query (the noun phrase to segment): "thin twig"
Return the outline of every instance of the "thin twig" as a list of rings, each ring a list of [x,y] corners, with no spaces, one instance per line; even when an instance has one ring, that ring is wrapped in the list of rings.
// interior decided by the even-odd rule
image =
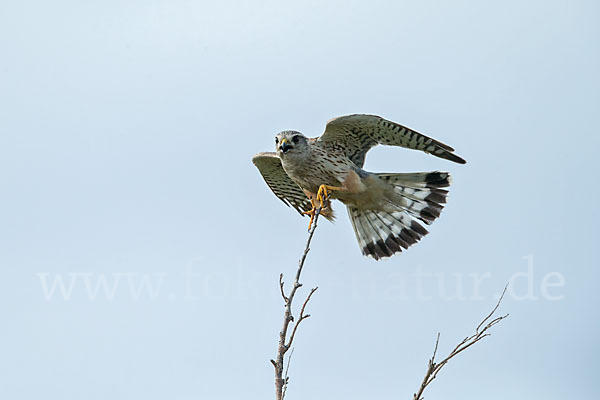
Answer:
[[[289,299],[285,296],[284,289],[283,273],[280,273],[280,279],[279,277],[280,287],[280,291],[285,304],[287,304],[288,300]]]
[[[304,315],[304,312],[306,305],[310,299],[312,295],[318,288],[319,287],[312,288],[304,303],[301,309],[300,316],[299,314],[299,319],[295,323],[291,334],[288,342],[286,346],[288,348],[290,347],[294,339],[296,332],[297,329],[300,323],[305,319],[310,317],[310,314]]]
[[[419,389],[413,396],[413,400],[422,400],[424,390],[437,376],[439,372],[452,358],[473,345],[491,334],[486,332],[492,327],[508,316],[508,314],[490,320],[499,307],[502,300],[507,289],[506,285],[493,310],[480,322],[476,329],[474,334],[464,339],[452,350],[448,356],[438,363],[435,362],[435,359],[439,342],[440,334],[438,333],[433,354],[428,363],[428,367],[425,376]]]
[[[284,385],[282,393],[282,398],[285,398],[285,396],[287,389],[287,385],[289,381],[289,377],[288,373],[291,361],[292,356],[294,351],[294,348],[291,348],[291,350],[287,360],[287,363],[285,371],[284,380]]]
[[[308,295],[301,308],[298,320],[294,324],[291,334],[288,341],[287,335],[290,323],[294,321],[292,310],[292,306],[293,300],[297,291],[302,285],[299,280],[302,272],[307,255],[310,250],[310,244],[317,226],[318,218],[322,209],[319,206],[315,211],[314,219],[308,237],[304,251],[299,261],[294,282],[288,296],[285,295],[284,287],[283,274],[280,274],[280,291],[285,304],[285,308],[283,324],[279,337],[277,356],[275,360],[270,360],[275,369],[276,400],[283,400],[286,392],[289,379],[287,372],[289,368],[290,354],[284,377],[284,357],[286,353],[291,347],[299,324],[311,315],[304,313],[306,306],[312,295],[317,289],[316,287],[311,290]]]

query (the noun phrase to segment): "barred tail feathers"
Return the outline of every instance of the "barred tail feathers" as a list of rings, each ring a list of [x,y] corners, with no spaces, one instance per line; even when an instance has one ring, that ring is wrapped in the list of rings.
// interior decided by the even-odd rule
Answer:
[[[377,260],[390,256],[401,251],[418,242],[428,231],[405,211],[386,212],[365,210],[359,210],[354,207],[350,206],[348,210],[353,227],[362,252],[365,256],[370,256]]]
[[[449,173],[436,171],[435,172],[415,173],[377,174],[378,177],[388,183],[393,187],[393,196],[389,199],[392,203],[407,211],[412,216],[426,224],[430,225],[435,219],[439,217],[446,201],[448,190],[442,189],[451,185],[451,178]]]
[[[348,211],[355,233],[363,254],[372,257],[377,260],[388,257],[405,249],[416,243],[429,232],[418,222],[420,221],[428,225],[438,218],[445,202],[448,191],[441,188],[450,186],[450,174],[442,172],[425,173],[376,174],[382,179],[392,185],[393,193],[388,200],[395,210],[391,211],[361,210],[352,206],[348,206]]]

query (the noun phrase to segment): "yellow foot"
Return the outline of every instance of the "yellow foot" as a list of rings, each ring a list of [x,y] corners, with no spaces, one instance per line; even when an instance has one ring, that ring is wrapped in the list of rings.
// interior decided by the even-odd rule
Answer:
[[[307,194],[310,198],[312,209],[308,211],[303,212],[304,215],[310,215],[310,219],[308,229],[310,231],[313,222],[316,215],[317,206],[316,201],[319,201],[321,210],[325,209],[325,204],[331,194],[330,191],[337,190],[345,190],[341,187],[337,187],[325,185],[321,185],[318,190],[315,201],[313,197],[308,193]],[[330,214],[332,212],[329,210]]]
[[[329,197],[331,193],[327,192],[329,191],[338,190],[343,190],[343,188],[341,187],[337,187],[326,185],[321,185],[318,190],[316,198],[320,203],[322,209],[324,207],[324,203]]]
[[[314,201],[312,200],[314,199],[310,199],[312,205],[312,209],[308,211],[303,212],[304,215],[310,215],[310,222],[309,220],[308,230],[310,231],[314,218],[316,214],[316,206]]]
[[[316,214],[316,211],[314,207],[309,211],[302,212],[304,213],[302,214],[309,215],[310,215],[310,219],[308,227],[309,232],[310,231],[314,218]]]

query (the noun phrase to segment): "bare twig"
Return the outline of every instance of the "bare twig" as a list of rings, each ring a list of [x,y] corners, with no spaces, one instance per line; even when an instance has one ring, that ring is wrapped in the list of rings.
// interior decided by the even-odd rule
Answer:
[[[288,348],[290,347],[293,341],[298,327],[301,322],[305,319],[311,316],[309,315],[311,314],[304,315],[304,312],[306,305],[310,299],[312,295],[318,288],[319,287],[312,288],[304,303],[301,309],[300,315],[298,320],[297,321],[294,326],[288,342],[286,346]]]
[[[276,359],[270,360],[274,367],[275,373],[276,400],[284,400],[289,380],[288,372],[293,351],[292,345],[298,328],[301,322],[311,316],[305,313],[306,307],[317,287],[311,289],[300,309],[299,317],[295,322],[292,310],[292,304],[297,291],[301,287],[300,278],[304,265],[317,224],[321,208],[316,208],[313,224],[310,230],[304,251],[299,261],[294,282],[287,296],[285,292],[283,274],[280,274],[279,281],[280,293],[284,301],[285,309],[283,323],[279,336],[278,350]],[[508,314],[493,318],[505,294],[507,287],[505,287],[494,308],[477,326],[474,334],[464,339],[439,363],[435,361],[439,345],[440,333],[437,334],[433,355],[429,360],[426,373],[419,389],[413,396],[413,400],[423,400],[423,392],[436,377],[440,370],[454,357],[490,334],[488,330],[508,316]],[[291,349],[288,358],[284,368],[285,354]],[[291,334],[288,336],[291,327]]]
[[[499,307],[508,286],[506,286],[493,310],[480,322],[476,329],[474,334],[464,339],[452,350],[448,356],[438,363],[435,362],[435,359],[439,342],[440,334],[438,333],[433,354],[431,358],[428,362],[428,367],[425,376],[419,389],[413,396],[413,400],[422,400],[424,390],[437,376],[439,372],[448,361],[485,337],[491,335],[486,331],[508,316],[508,314],[491,319]]]
[[[280,279],[279,283],[281,295],[285,304],[285,308],[283,324],[279,337],[277,356],[275,360],[270,360],[275,369],[276,400],[283,400],[286,392],[289,379],[288,375],[289,363],[292,352],[290,354],[284,376],[284,359],[286,352],[291,348],[297,330],[300,323],[311,315],[303,313],[311,297],[317,288],[311,289],[301,308],[298,319],[294,324],[288,340],[288,331],[291,323],[295,321],[292,312],[292,302],[297,291],[302,285],[299,281],[306,258],[309,251],[312,238],[317,227],[318,218],[322,209],[319,207],[315,210],[315,214],[312,226],[310,230],[304,251],[299,261],[298,267],[293,285],[288,295],[285,294],[284,287],[283,274],[280,274]]]
[[[285,304],[287,304],[288,300],[288,299],[285,294],[284,290],[283,273],[281,273],[280,276],[279,280],[280,284],[280,291]]]
[[[282,398],[285,398],[286,391],[287,389],[287,385],[289,380],[289,376],[288,373],[291,360],[294,350],[292,347],[289,355],[287,359],[287,363],[285,371],[284,380],[284,385],[282,393]]]

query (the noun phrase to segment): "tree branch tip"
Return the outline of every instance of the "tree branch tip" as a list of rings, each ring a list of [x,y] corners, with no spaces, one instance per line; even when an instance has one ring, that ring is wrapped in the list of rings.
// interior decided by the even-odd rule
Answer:
[[[510,282],[507,282],[500,297],[500,298],[504,298],[503,297],[506,292]]]
[[[276,361],[271,359],[271,363],[275,366],[275,376],[276,400],[283,400],[287,390],[287,385],[289,381],[288,371],[293,350],[292,346],[299,324],[311,315],[304,315],[305,308],[311,296],[317,288],[311,289],[301,308],[299,316],[295,321],[292,311],[292,304],[298,289],[303,286],[299,281],[304,265],[306,259],[309,252],[312,239],[317,226],[318,218],[322,209],[319,207],[315,212],[312,228],[308,230],[308,236],[304,250],[298,262],[298,267],[291,288],[288,288],[289,294],[286,296],[284,288],[283,273],[280,273],[279,283],[280,291],[285,303],[285,308],[283,326],[280,332],[278,349]],[[285,355],[291,347],[292,351],[289,355],[287,361],[287,365],[284,372],[285,359]],[[289,329],[291,329],[291,333],[288,338]]]
[[[440,333],[437,334],[435,347],[432,358],[428,362],[428,366],[427,371],[419,389],[413,396],[413,400],[423,400],[423,393],[426,387],[435,379],[442,368],[453,358],[463,351],[469,348],[484,338],[491,335],[488,330],[507,317],[509,314],[502,315],[498,317],[492,318],[499,307],[504,296],[507,290],[508,283],[504,289],[492,311],[476,326],[475,333],[470,336],[466,337],[452,350],[448,356],[438,363],[434,362],[439,343]]]

